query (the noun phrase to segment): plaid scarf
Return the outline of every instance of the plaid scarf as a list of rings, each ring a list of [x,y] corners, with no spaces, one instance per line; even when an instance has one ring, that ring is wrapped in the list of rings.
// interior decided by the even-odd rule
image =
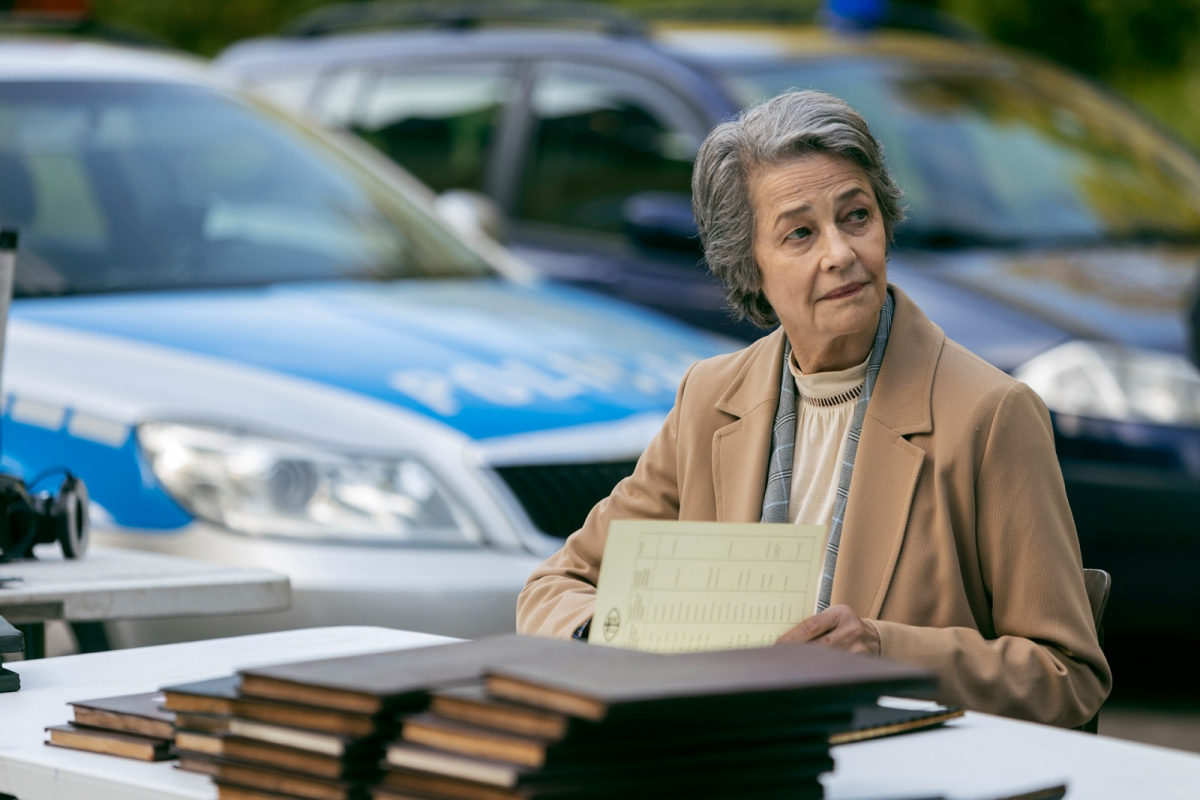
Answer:
[[[833,514],[819,589],[817,611],[823,611],[829,607],[833,580],[853,469],[864,418],[885,352],[894,310],[894,301],[889,291],[885,296],[863,390],[857,401],[850,427],[833,509]],[[786,523],[788,510],[796,427],[796,385],[789,367],[792,348],[785,336],[780,394],[772,434],[772,446],[761,518],[762,523]]]

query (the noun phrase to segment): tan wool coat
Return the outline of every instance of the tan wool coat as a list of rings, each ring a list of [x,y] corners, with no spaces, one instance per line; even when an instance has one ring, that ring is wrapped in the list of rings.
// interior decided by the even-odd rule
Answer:
[[[892,286],[896,312],[881,370],[866,414],[852,480],[832,592],[832,604],[845,604],[879,629],[882,657],[924,666],[938,674],[941,700],[975,710],[1065,726],[1080,726],[1096,712],[1111,688],[1111,672],[1098,644],[1084,585],[1078,541],[1056,457],[1048,412],[1033,391],[946,338],[901,291]],[[760,517],[781,375],[784,334],[780,330],[740,351],[696,363],[683,379],[673,410],[629,477],[591,511],[583,526],[531,576],[518,601],[517,628],[522,633],[564,638],[591,616],[609,521],[619,518],[757,522]]]

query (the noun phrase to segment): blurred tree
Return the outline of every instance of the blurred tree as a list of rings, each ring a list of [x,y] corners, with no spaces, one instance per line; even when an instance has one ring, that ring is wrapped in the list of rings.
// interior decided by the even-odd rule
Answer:
[[[328,4],[328,0],[167,0],[92,0],[93,12],[99,20],[144,31],[175,46],[201,55],[213,56],[229,44],[240,39],[272,33],[288,20],[317,6]]]

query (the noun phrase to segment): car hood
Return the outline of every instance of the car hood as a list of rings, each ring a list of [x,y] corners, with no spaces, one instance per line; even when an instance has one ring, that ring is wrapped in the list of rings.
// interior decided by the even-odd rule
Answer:
[[[1004,369],[1010,369],[1059,342],[1074,338],[1092,339],[1175,353],[1187,353],[1190,334],[1185,314],[1200,276],[1200,246],[1159,245],[1019,251],[981,249],[948,253],[896,252],[891,277],[953,338]]]
[[[234,290],[112,295],[16,301],[11,315],[16,325],[31,323],[132,340],[316,382],[398,406],[439,421],[476,440],[624,419],[643,412],[664,413],[671,407],[680,377],[692,361],[732,349],[734,343],[695,331],[639,309],[560,287],[516,284],[497,280],[407,281],[388,284],[320,283]],[[239,399],[230,397],[231,413]]]

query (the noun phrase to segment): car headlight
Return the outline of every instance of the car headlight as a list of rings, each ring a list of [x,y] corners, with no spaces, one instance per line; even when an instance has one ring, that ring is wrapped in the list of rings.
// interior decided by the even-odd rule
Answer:
[[[463,544],[481,541],[479,528],[428,467],[412,456],[388,458],[358,456],[327,450],[316,446],[228,429],[152,421],[138,426],[138,438],[156,476],[170,494],[196,516],[245,534],[412,544]]]
[[[1048,408],[1059,413],[1123,421],[1146,422],[1182,426],[1200,426],[1200,373],[1193,364],[1182,356],[1098,342],[1073,341],[1052,349],[1030,360],[1014,372],[1014,377],[1025,382],[1042,397]]]

